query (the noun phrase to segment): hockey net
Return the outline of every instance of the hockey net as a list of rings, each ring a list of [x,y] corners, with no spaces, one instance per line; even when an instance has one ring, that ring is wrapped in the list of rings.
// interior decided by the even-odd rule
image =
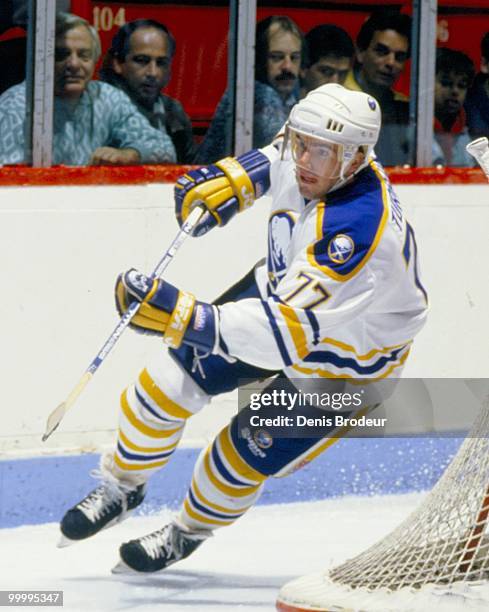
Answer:
[[[344,612],[431,611],[489,610],[489,405],[487,399],[469,434],[443,475],[419,508],[386,537],[355,557],[328,571],[302,577],[286,584],[279,593],[276,609],[286,612],[312,611]]]

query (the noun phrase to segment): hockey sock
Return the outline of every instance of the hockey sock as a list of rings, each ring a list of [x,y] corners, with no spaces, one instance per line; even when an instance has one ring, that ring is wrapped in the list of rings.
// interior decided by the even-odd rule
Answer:
[[[146,368],[140,374],[135,385],[131,386],[122,393],[117,446],[114,456],[115,465],[122,472],[130,473],[133,477],[138,473],[146,480],[156,471],[166,464],[175,450],[182,435],[186,419],[194,414],[173,400],[164,390],[160,380],[158,383]]]
[[[259,473],[250,466],[241,458],[232,442],[229,431],[229,426],[226,426],[215,439],[213,443],[202,453],[195,467],[192,482],[179,517],[180,522],[191,530],[207,530],[231,524],[248,510],[257,500],[261,493],[266,476]]]

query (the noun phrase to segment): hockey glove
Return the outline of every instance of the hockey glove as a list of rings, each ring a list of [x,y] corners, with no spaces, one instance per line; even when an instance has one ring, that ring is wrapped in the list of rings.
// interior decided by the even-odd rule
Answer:
[[[212,352],[215,346],[217,333],[217,309],[209,304],[197,301],[193,295],[179,290],[171,284],[160,279],[152,279],[132,269],[118,276],[115,289],[116,307],[121,317],[134,300],[141,302],[141,306],[132,319],[129,325],[138,332],[156,335],[163,335],[164,342],[172,348],[179,348],[183,342],[208,352]]]
[[[175,210],[177,219],[180,227],[191,211],[196,205],[203,204],[209,213],[203,218],[194,231],[193,236],[201,236],[214,227],[226,225],[234,215],[252,206],[255,200],[260,197],[268,190],[270,183],[269,173],[270,161],[261,151],[255,149],[236,158],[225,158],[211,165],[190,171],[178,179],[175,186]]]

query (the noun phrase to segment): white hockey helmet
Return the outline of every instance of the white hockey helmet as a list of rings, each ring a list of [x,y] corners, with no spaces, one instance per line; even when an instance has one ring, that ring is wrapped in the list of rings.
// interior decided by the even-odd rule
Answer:
[[[356,172],[368,165],[369,158],[378,139],[381,126],[381,111],[378,101],[373,97],[363,92],[349,90],[338,84],[330,83],[319,87],[308,93],[306,97],[293,107],[286,125],[286,137],[283,143],[286,148],[289,138],[295,133],[311,137],[325,142],[339,145],[339,158],[341,163],[339,173],[339,181],[335,187],[345,181],[344,173],[359,147],[363,147],[365,151],[365,160]]]

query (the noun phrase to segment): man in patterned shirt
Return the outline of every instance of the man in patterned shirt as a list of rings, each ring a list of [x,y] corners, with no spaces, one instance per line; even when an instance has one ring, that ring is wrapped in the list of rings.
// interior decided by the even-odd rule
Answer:
[[[56,20],[56,34],[54,88],[53,164],[77,165],[130,164],[172,162],[176,161],[175,149],[168,135],[152,127],[145,117],[141,115],[125,94],[107,84],[91,80],[97,59],[100,55],[100,43],[97,33],[83,18],[67,13],[58,13]],[[7,90],[0,98],[0,164],[26,163],[25,138],[26,85],[22,83]]]

